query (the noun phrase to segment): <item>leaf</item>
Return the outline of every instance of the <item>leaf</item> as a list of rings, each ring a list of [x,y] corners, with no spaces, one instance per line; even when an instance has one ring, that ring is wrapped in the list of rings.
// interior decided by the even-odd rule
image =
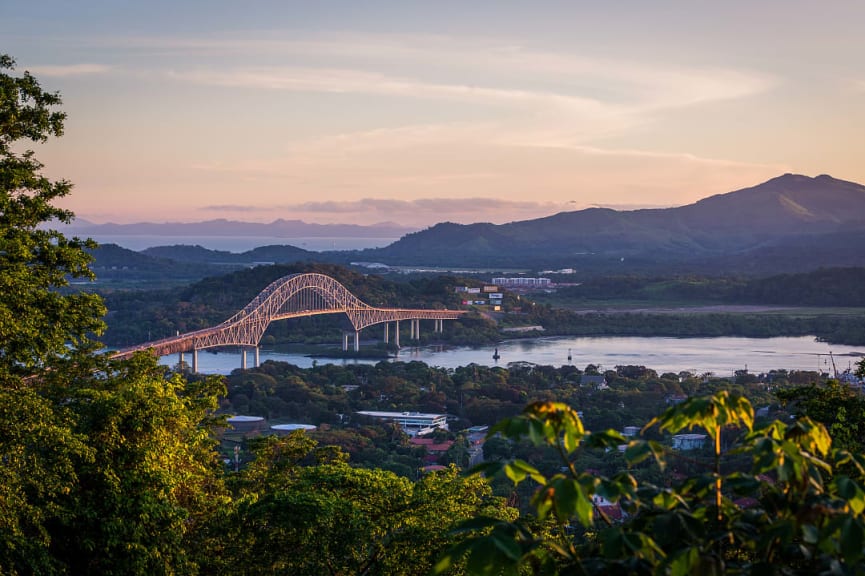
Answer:
[[[819,541],[820,537],[820,533],[818,528],[811,524],[803,524],[802,529],[803,541],[809,544],[816,545]]]
[[[628,464],[632,466],[638,464],[648,458],[652,452],[647,441],[641,440],[630,441],[625,451],[624,456]]]
[[[694,568],[699,564],[700,559],[699,548],[691,547],[675,555],[670,564],[670,576],[687,576],[693,573]]]
[[[865,540],[865,532],[861,523],[855,518],[846,518],[842,525],[840,533],[840,538],[841,552],[848,564],[852,565],[862,557],[863,551],[863,540]]]
[[[546,484],[546,478],[535,468],[524,461],[520,460],[515,460],[504,465],[503,469],[506,475],[515,485],[518,484],[527,477],[530,477],[541,485]]]
[[[865,491],[853,480],[846,476],[838,476],[835,480],[835,484],[837,489],[838,495],[845,499],[850,507],[856,515],[861,514],[865,508]]]

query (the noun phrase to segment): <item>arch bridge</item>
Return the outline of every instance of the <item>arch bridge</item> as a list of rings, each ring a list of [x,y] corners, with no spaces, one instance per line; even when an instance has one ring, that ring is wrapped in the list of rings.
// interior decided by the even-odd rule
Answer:
[[[410,309],[373,307],[363,302],[340,283],[327,275],[316,273],[303,273],[285,276],[271,283],[241,310],[219,325],[118,350],[112,357],[127,358],[137,352],[147,350],[158,356],[178,353],[182,362],[184,352],[192,352],[192,370],[197,372],[197,350],[236,345],[242,349],[242,367],[246,369],[246,350],[251,347],[255,352],[255,364],[258,365],[258,345],[270,323],[279,320],[324,314],[345,314],[353,328],[354,350],[359,350],[359,331],[374,324],[385,324],[384,339],[388,343],[390,322],[395,322],[394,342],[399,347],[399,321],[410,321],[410,338],[417,339],[420,334],[420,320],[434,320],[434,332],[441,332],[444,320],[455,320],[467,312],[460,310]],[[351,332],[343,331],[343,350],[348,350]]]

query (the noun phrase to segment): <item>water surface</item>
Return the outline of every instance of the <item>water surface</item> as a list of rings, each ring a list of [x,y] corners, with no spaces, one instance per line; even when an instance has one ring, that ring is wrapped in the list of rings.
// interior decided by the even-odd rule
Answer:
[[[404,347],[393,360],[404,361],[418,360],[434,366],[453,368],[474,363],[481,365],[506,367],[510,362],[525,362],[557,366],[572,364],[582,369],[589,364],[600,365],[602,369],[612,369],[618,365],[641,365],[654,369],[659,373],[689,371],[700,374],[710,372],[720,376],[731,375],[735,370],[746,369],[755,374],[775,369],[832,371],[830,350],[839,372],[855,365],[865,353],[865,347],[830,345],[810,337],[782,337],[762,339],[737,337],[701,338],[637,337],[548,337],[505,341],[496,346],[466,347],[427,346],[421,347]],[[220,350],[215,353],[205,350],[198,353],[199,372],[227,374],[241,366],[240,351]],[[342,364],[359,363],[374,364],[381,360],[369,359],[341,359],[313,358],[303,354],[261,349],[259,361],[274,360],[287,362],[306,368],[311,367],[313,362]],[[178,360],[177,354],[161,358],[163,364],[174,365]],[[251,352],[248,356],[248,366],[252,366],[253,358]],[[187,353],[184,360],[191,363],[191,355]],[[496,349],[500,358],[493,359]]]

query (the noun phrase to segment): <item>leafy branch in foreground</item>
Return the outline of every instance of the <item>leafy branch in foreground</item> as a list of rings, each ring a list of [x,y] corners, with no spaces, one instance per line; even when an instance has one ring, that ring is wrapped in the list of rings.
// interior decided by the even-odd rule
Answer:
[[[705,431],[713,442],[711,467],[678,481],[672,474],[665,486],[636,481],[634,468],[654,462],[662,469],[681,455],[657,441],[639,439],[628,442],[624,454],[629,469],[610,477],[577,470],[572,463],[579,450],[614,449],[628,441],[616,431],[586,432],[575,410],[562,403],[533,403],[520,416],[501,421],[489,433],[554,448],[562,461],[560,471],[548,477],[522,460],[482,464],[472,472],[507,476],[515,485],[526,480],[537,484],[531,503],[534,516],[511,522],[472,520],[460,526],[470,537],[441,557],[433,573],[440,574],[464,559],[470,574],[780,574],[861,573],[865,568],[865,488],[865,460],[859,455],[834,447],[825,427],[805,417],[788,424],[780,421],[753,430],[754,412],[748,400],[722,392],[708,398],[694,398],[670,408],[646,426],[672,433],[693,429]],[[610,519],[598,502],[621,506],[621,519]],[[732,432],[738,435],[734,446],[723,452],[721,436]],[[745,461],[739,470],[724,471],[725,463],[737,459]]]

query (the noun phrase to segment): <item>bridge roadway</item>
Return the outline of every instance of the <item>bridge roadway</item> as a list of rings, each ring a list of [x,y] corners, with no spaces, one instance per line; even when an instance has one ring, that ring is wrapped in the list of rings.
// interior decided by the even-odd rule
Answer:
[[[420,334],[420,320],[434,320],[434,332],[442,332],[443,320],[455,320],[467,312],[462,310],[409,309],[373,307],[363,302],[336,280],[326,275],[314,273],[287,275],[271,283],[244,308],[219,325],[118,350],[112,357],[126,358],[140,351],[149,351],[158,356],[178,353],[182,362],[184,352],[192,352],[192,371],[197,372],[197,350],[226,346],[239,346],[242,351],[242,368],[246,369],[247,349],[254,349],[256,367],[259,363],[258,347],[261,339],[270,323],[278,320],[323,314],[345,314],[354,330],[343,332],[343,350],[348,350],[349,340],[353,334],[355,352],[359,349],[359,332],[368,326],[384,324],[384,341],[389,342],[389,327],[391,322],[395,323],[394,342],[399,347],[399,321],[410,320],[410,339],[418,339]]]

